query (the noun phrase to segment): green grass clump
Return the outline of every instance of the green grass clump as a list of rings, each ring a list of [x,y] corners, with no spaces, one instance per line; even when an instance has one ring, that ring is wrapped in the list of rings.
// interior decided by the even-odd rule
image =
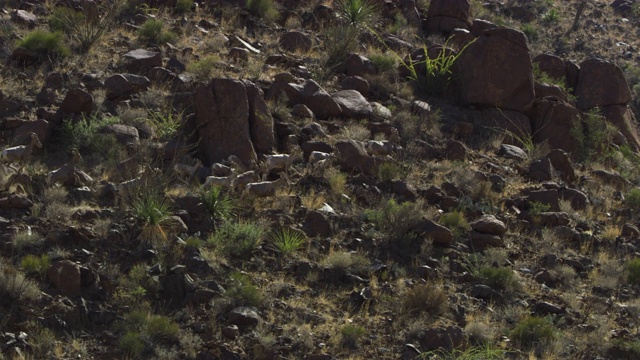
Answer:
[[[220,61],[219,57],[215,55],[210,55],[201,58],[198,60],[188,64],[187,69],[189,72],[194,74],[196,78],[203,81],[207,81],[211,79],[213,73],[217,66]]]
[[[507,267],[503,267],[483,266],[479,268],[478,273],[482,283],[495,289],[506,290],[510,290],[515,289],[519,286],[516,278],[515,278],[512,270]]]
[[[284,227],[275,232],[272,233],[270,237],[272,242],[278,251],[285,255],[289,255],[296,252],[302,248],[307,242],[306,237],[303,232],[296,230],[290,228]]]
[[[176,13],[180,14],[184,14],[185,13],[190,12],[194,4],[194,0],[177,0],[175,8]]]
[[[36,275],[40,276],[44,276],[50,267],[51,263],[49,256],[45,254],[39,256],[35,255],[28,255],[22,258],[21,262],[21,266],[24,271],[28,274]]]
[[[469,230],[470,226],[465,217],[463,213],[459,211],[452,211],[454,212],[444,214],[439,218],[440,223],[448,228],[457,236],[462,236]]]
[[[25,36],[22,40],[18,41],[17,46],[18,47],[26,49],[36,54],[40,60],[62,58],[70,55],[71,51],[64,43],[64,35],[60,32],[52,32],[41,30],[34,30]]]
[[[118,343],[118,347],[129,356],[134,357],[140,356],[143,352],[145,348],[145,344],[142,339],[142,335],[138,332],[130,331],[123,336]]]
[[[154,111],[149,111],[148,118],[154,127],[157,136],[163,141],[168,140],[175,136],[178,132],[183,122],[183,112],[175,113],[171,111],[166,112]]]
[[[399,204],[393,199],[391,199],[382,205],[381,209],[375,210],[365,210],[364,215],[370,221],[380,230],[392,235],[405,235],[411,227],[415,225],[421,218],[421,212],[418,205],[414,203],[406,202]]]
[[[640,209],[640,188],[632,188],[628,193],[625,198],[625,200],[628,205],[629,206],[634,209]]]
[[[366,334],[366,329],[362,326],[349,324],[343,326],[340,331],[341,332],[342,340],[345,345],[352,346],[356,344],[356,342]]]
[[[164,25],[162,21],[157,19],[149,19],[142,24],[138,32],[139,39],[145,42],[156,43],[170,43],[174,42],[177,38],[177,34],[173,33],[174,32],[164,30]]]
[[[627,278],[628,283],[634,285],[640,285],[640,258],[634,258],[636,259],[631,259],[626,262],[625,267]]]
[[[550,9],[542,18],[542,22],[548,24],[555,24],[559,23],[560,15],[558,11],[554,9]]]
[[[234,272],[229,275],[231,281],[226,293],[229,296],[234,299],[238,306],[260,306],[263,301],[263,296],[260,290],[253,284],[248,276],[239,272]]]
[[[369,60],[374,64],[379,73],[387,73],[396,70],[397,66],[397,59],[392,55],[375,53],[368,55]]]
[[[557,335],[557,330],[550,317],[540,317],[530,316],[520,320],[510,334],[511,338],[524,346],[530,347],[553,340]]]
[[[378,169],[378,178],[382,181],[390,181],[397,177],[399,177],[398,176],[400,172],[397,165],[391,162],[385,162],[380,165]]]
[[[505,358],[506,351],[495,347],[488,343],[483,346],[474,347],[470,347],[466,349],[455,349],[451,351],[438,350],[421,353],[420,359],[456,360],[500,360]]]
[[[209,243],[213,244],[220,253],[226,256],[239,257],[244,257],[250,255],[258,246],[262,241],[266,226],[264,222],[247,220],[240,220],[238,221],[225,221],[208,240]]]
[[[420,284],[415,286],[406,293],[403,297],[402,308],[402,312],[406,314],[417,315],[421,313],[425,313],[431,316],[437,316],[445,313],[448,306],[448,299],[445,291],[443,288],[432,283],[428,283],[426,284]]]
[[[257,17],[270,21],[274,21],[278,16],[278,12],[276,8],[273,0],[247,0],[247,8],[251,14]]]

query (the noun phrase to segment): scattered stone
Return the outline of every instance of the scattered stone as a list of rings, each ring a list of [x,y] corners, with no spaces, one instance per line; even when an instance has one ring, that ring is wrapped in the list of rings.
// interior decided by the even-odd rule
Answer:
[[[364,96],[359,92],[355,90],[341,90],[332,95],[332,97],[340,106],[342,113],[345,117],[354,119],[369,118],[372,113],[372,107]]]
[[[310,36],[302,32],[298,31],[288,31],[281,36],[279,40],[279,44],[282,49],[292,52],[308,52],[311,50],[313,42]]]
[[[242,329],[253,329],[260,323],[261,319],[257,312],[256,308],[250,307],[237,307],[230,311],[228,316],[228,320],[230,324],[235,325]]]
[[[520,160],[527,160],[528,156],[524,150],[514,145],[502,144],[499,149],[497,154],[509,159]]]
[[[87,114],[91,113],[93,111],[94,101],[92,95],[84,90],[78,88],[74,88],[67,93],[63,102],[60,107],[60,110],[68,114],[76,114],[80,113]]]
[[[136,49],[126,53],[122,56],[126,63],[125,67],[129,73],[142,73],[151,69],[155,67],[162,67],[162,60],[161,53],[147,50],[143,49]]]

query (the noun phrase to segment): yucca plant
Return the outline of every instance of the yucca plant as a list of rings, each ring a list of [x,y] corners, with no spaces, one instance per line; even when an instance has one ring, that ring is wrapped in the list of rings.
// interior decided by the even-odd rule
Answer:
[[[361,28],[370,28],[375,27],[378,23],[380,15],[380,7],[377,2],[370,0],[339,0],[335,2],[336,15],[340,18],[346,21],[349,25]]]
[[[273,244],[282,254],[287,255],[294,253],[302,248],[307,242],[306,236],[300,231],[286,227],[284,227],[270,234],[270,238]]]
[[[143,241],[153,244],[160,244],[165,243],[168,239],[168,222],[170,214],[170,208],[166,199],[162,195],[151,192],[143,193],[133,199],[132,206],[134,216],[142,225],[142,229],[140,237]]]
[[[208,189],[201,190],[200,198],[206,210],[214,225],[215,226],[218,222],[226,220],[233,215],[234,207],[232,199],[224,193],[221,187],[217,186],[213,186]]]

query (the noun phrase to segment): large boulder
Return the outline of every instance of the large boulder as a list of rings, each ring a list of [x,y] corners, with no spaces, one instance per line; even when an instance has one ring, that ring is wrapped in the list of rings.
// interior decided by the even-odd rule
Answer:
[[[526,38],[522,32],[507,28],[488,29],[462,52],[457,62],[458,77],[461,103],[466,104],[484,105],[518,111],[525,111],[530,105],[534,99],[534,83],[532,71],[532,64]]]
[[[68,260],[63,260],[53,264],[48,271],[47,276],[53,285],[60,291],[63,296],[75,296],[80,294],[82,282],[81,271],[81,266]]]
[[[473,22],[473,18],[471,12],[471,4],[469,0],[432,0],[430,3],[427,14],[427,23],[426,23],[428,30],[432,31],[451,32],[454,28],[470,29]]]
[[[580,69],[575,94],[577,98],[577,107],[582,110],[590,109],[596,107],[614,105],[627,105],[631,99],[631,92],[624,76],[622,69],[613,63],[600,59],[592,58],[584,61],[580,64]]]
[[[308,35],[302,32],[298,31],[288,31],[281,36],[279,40],[279,44],[282,49],[289,51],[294,52],[296,51],[307,52],[311,50],[313,43],[312,38]]]
[[[366,173],[373,173],[375,168],[375,159],[367,154],[363,143],[355,140],[344,140],[336,143],[336,147],[339,153],[338,160],[339,164],[344,170],[349,171],[357,170]]]
[[[568,103],[554,97],[547,97],[534,102],[530,115],[534,142],[539,143],[547,142],[552,149],[560,149],[570,154],[573,158],[577,158],[580,154],[580,143],[572,136],[572,129],[580,125],[580,112],[574,107]]]
[[[339,116],[343,113],[340,106],[319,84],[312,80],[307,80],[302,84],[291,82],[277,81],[273,83],[268,92],[267,99],[277,99],[284,94],[288,100],[288,105],[292,106],[298,104],[304,104],[313,112],[318,119],[325,119],[330,117]]]
[[[630,147],[636,151],[640,151],[640,136],[636,125],[637,123],[634,114],[628,106],[624,105],[613,105],[609,106],[600,107],[601,113],[609,123],[613,124],[625,138]]]
[[[196,89],[195,96],[196,118],[200,140],[199,146],[208,164],[225,160],[231,155],[237,155],[242,162],[248,165],[255,161],[256,155],[251,139],[251,134],[249,124],[249,102],[246,88],[243,82],[238,80],[218,78],[212,80],[210,84],[200,86]]]
[[[541,54],[532,59],[532,63],[538,66],[539,70],[554,79],[559,80],[566,82],[567,76],[567,71],[565,62],[559,57],[553,55],[547,54]]]
[[[332,98],[340,105],[343,115],[348,118],[358,119],[371,117],[372,111],[372,107],[364,96],[359,92],[355,90],[341,90],[332,95]]]
[[[145,91],[151,84],[150,80],[147,77],[133,74],[116,74],[106,79],[104,84],[106,91],[106,96],[108,100],[122,99],[139,92]]]
[[[143,49],[136,49],[125,53],[122,57],[125,62],[125,66],[127,70],[132,73],[139,73],[144,71],[148,71],[153,68],[162,66],[162,57],[160,52],[151,51]]]
[[[245,85],[247,93],[249,108],[249,123],[252,143],[256,152],[261,153],[271,153],[276,144],[274,129],[274,120],[267,104],[265,100],[263,91],[257,86],[251,82],[245,81]]]
[[[70,90],[66,95],[64,100],[60,107],[61,111],[68,114],[74,114],[81,113],[88,114],[92,112],[93,108],[94,100],[91,94],[84,90],[79,88],[75,88]]]

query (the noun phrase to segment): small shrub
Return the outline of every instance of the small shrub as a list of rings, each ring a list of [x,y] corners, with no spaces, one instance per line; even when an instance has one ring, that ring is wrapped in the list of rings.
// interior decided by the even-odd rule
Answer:
[[[534,201],[529,204],[529,213],[533,215],[537,215],[542,213],[547,212],[551,209],[551,206],[548,204]]]
[[[263,296],[259,289],[254,285],[252,283],[250,279],[247,275],[238,272],[234,272],[230,275],[231,283],[227,290],[227,295],[235,299],[238,305],[251,306],[260,306],[263,300]]]
[[[51,264],[49,256],[45,254],[40,256],[34,255],[28,255],[22,258],[21,262],[21,266],[24,271],[29,274],[41,276],[41,277],[45,275],[49,268]]]
[[[215,227],[217,223],[226,220],[233,215],[234,209],[234,205],[232,199],[227,194],[223,192],[222,187],[214,186],[208,189],[203,189],[200,194],[200,198],[205,207],[207,214],[212,221]]]
[[[196,236],[190,236],[186,239],[185,240],[186,246],[194,248],[199,248],[203,246],[204,245],[204,241],[198,237]]]
[[[7,262],[4,258],[0,258],[0,298],[9,303],[16,303],[35,300],[41,297],[41,292],[36,283],[28,279],[24,274]]]
[[[183,14],[189,12],[192,8],[194,4],[194,0],[177,0],[175,8],[175,11],[179,14]]]
[[[570,130],[570,134],[577,143],[579,148],[579,156],[582,161],[604,161],[610,158],[614,151],[612,145],[614,136],[617,131],[613,125],[609,124],[600,113],[600,109],[596,108],[586,113],[581,122],[575,122]]]
[[[365,217],[375,225],[379,229],[390,235],[393,239],[399,236],[405,237],[409,231],[421,218],[421,212],[418,204],[414,203],[406,202],[399,204],[392,198],[382,205],[382,209],[378,210],[366,210],[364,213]]]
[[[481,266],[478,274],[480,278],[482,283],[495,289],[504,290],[513,290],[518,288],[519,284],[517,280],[514,276],[513,271],[507,267]]]
[[[397,69],[397,60],[394,56],[385,54],[374,53],[368,55],[369,60],[374,64],[379,73],[386,73],[394,71]]]
[[[385,162],[380,165],[378,169],[378,178],[382,181],[390,181],[398,177],[399,173],[399,170],[397,165],[391,162]]]
[[[640,209],[640,188],[632,188],[628,193],[625,198],[625,202],[632,208],[637,210]]]
[[[36,232],[32,231],[29,229],[24,231],[20,231],[14,235],[12,241],[14,249],[18,252],[25,248],[30,247],[36,247],[44,242],[44,238]]]
[[[40,60],[61,58],[70,55],[70,49],[64,44],[63,35],[61,32],[52,32],[40,30],[34,30],[28,34],[21,40],[17,42],[17,47],[24,48],[36,54]]]
[[[371,265],[370,260],[361,254],[354,252],[338,251],[340,252],[334,252],[328,255],[322,262],[323,266],[342,269],[346,272],[357,275],[365,275],[369,273]]]
[[[425,313],[431,316],[437,316],[445,313],[448,306],[448,299],[445,291],[440,287],[432,283],[425,284],[420,284],[413,287],[403,296],[402,309],[403,314],[416,315],[421,313]]]
[[[557,331],[550,317],[540,318],[542,317],[529,316],[519,321],[510,334],[511,338],[524,346],[531,347],[541,343],[546,343],[557,337]]]
[[[200,80],[206,81],[210,79],[214,71],[217,67],[221,59],[216,55],[210,55],[201,58],[198,60],[189,64],[187,67],[188,71],[192,73]]]
[[[324,57],[322,69],[323,69],[322,79],[327,79],[339,69],[345,62],[350,54],[356,50],[360,43],[359,39],[360,31],[356,27],[347,25],[337,25],[325,29],[323,34],[324,40],[322,43]]]
[[[366,330],[364,327],[357,325],[353,325],[349,324],[342,327],[340,331],[341,332],[342,340],[345,345],[353,346],[358,340],[366,334]]]
[[[526,36],[529,42],[534,42],[538,40],[539,39],[539,35],[537,27],[533,24],[531,23],[524,24],[521,30]]]
[[[183,121],[183,112],[175,113],[171,111],[165,112],[153,111],[149,111],[148,116],[151,122],[155,129],[156,134],[160,140],[168,140],[175,136],[182,125]]]
[[[459,211],[452,211],[454,212],[444,214],[439,218],[440,223],[448,228],[457,236],[462,236],[468,231],[470,227],[463,213]]]
[[[627,261],[625,265],[625,269],[627,277],[627,283],[634,285],[640,285],[640,258],[636,258]]]
[[[49,25],[52,30],[64,32],[70,39],[78,41],[78,49],[83,53],[88,51],[111,27],[115,22],[118,13],[122,4],[123,0],[116,0],[107,5],[105,11],[96,19],[91,19],[85,16],[82,12],[66,7],[56,7],[49,17]]]
[[[276,8],[273,0],[247,0],[247,8],[251,14],[257,17],[270,21],[274,21],[278,16],[278,12]]]
[[[505,358],[506,352],[504,349],[497,348],[488,343],[487,342],[484,346],[472,347],[465,349],[454,349],[450,351],[439,350],[424,352],[421,354],[420,359],[456,360],[499,360]]]
[[[306,237],[303,232],[286,227],[284,227],[275,232],[271,234],[270,238],[274,245],[281,253],[285,255],[289,255],[296,252],[302,248],[307,242]]]
[[[264,222],[259,221],[242,220],[238,221],[225,221],[208,240],[209,243],[213,243],[218,251],[226,256],[241,257],[249,256],[261,243],[265,230],[265,226]]]
[[[165,338],[173,339],[177,339],[177,336],[180,329],[178,325],[165,316],[159,315],[150,315],[146,322],[146,333],[148,333],[150,337],[157,340]]]
[[[558,11],[554,9],[550,9],[542,18],[542,22],[549,24],[555,24],[559,23],[560,15]]]
[[[140,356],[143,352],[145,348],[145,344],[140,333],[131,331],[125,334],[120,340],[118,344],[119,348],[129,356]]]
[[[67,149],[75,148],[82,152],[86,151],[93,152],[99,152],[105,155],[111,154],[113,148],[117,147],[114,135],[107,135],[100,133],[104,128],[109,125],[118,123],[119,119],[116,117],[110,117],[102,119],[95,117],[88,117],[84,116],[76,121],[67,121],[63,122],[60,130],[61,132],[60,143]]]
[[[330,187],[333,192],[337,194],[341,194],[345,192],[346,188],[346,180],[347,178],[345,174],[339,171],[334,169],[330,169],[327,173],[328,180]]]
[[[171,43],[175,41],[178,35],[170,31],[165,31],[163,22],[160,20],[151,18],[146,21],[141,26],[138,32],[139,39],[146,42],[157,43]]]

